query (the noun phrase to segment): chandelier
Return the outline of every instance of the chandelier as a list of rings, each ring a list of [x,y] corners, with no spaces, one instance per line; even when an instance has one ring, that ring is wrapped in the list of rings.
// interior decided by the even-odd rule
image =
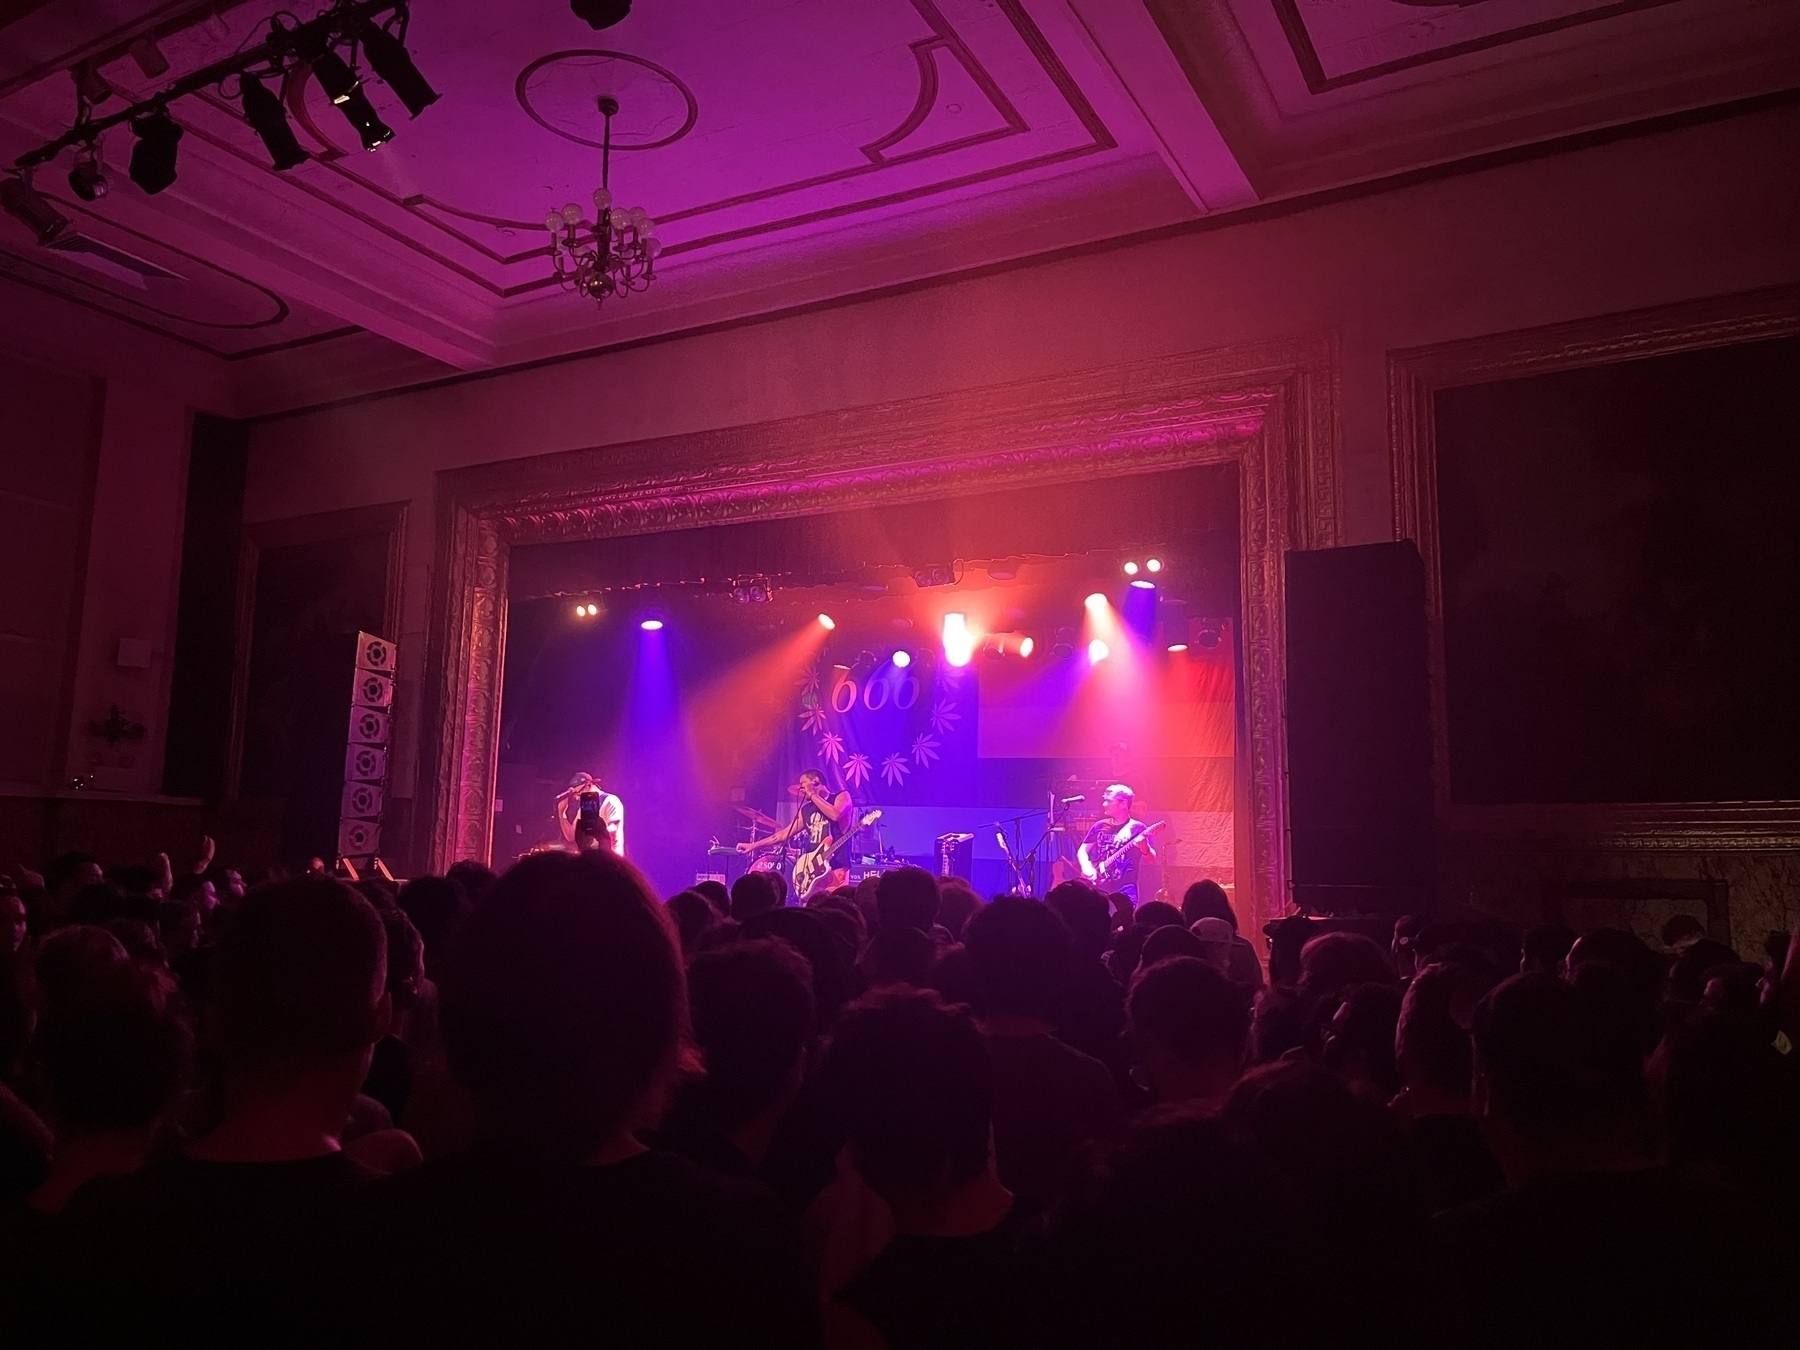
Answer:
[[[585,219],[580,206],[572,202],[546,216],[554,278],[564,290],[571,289],[600,303],[611,296],[647,289],[654,276],[654,262],[663,247],[655,235],[655,225],[642,207],[623,208],[614,206],[610,189],[611,124],[620,107],[616,98],[601,95],[597,106],[604,119],[602,185],[592,193],[596,219]]]

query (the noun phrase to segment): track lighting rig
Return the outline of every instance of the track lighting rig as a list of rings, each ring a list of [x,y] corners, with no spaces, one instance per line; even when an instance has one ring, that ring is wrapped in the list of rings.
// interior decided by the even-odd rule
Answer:
[[[129,124],[135,137],[129,175],[146,193],[158,193],[176,180],[175,161],[182,130],[169,111],[175,100],[212,88],[241,104],[245,121],[259,134],[277,170],[289,170],[311,158],[290,127],[281,93],[291,72],[308,66],[326,94],[354,127],[365,149],[374,150],[395,135],[380,118],[363,88],[357,64],[364,64],[391,89],[414,118],[440,97],[418,70],[404,44],[410,17],[408,0],[337,0],[329,10],[303,23],[284,11],[271,17],[264,41],[184,76],[153,96],[105,116],[94,116],[94,95],[82,87],[83,68],[77,68],[78,111],[76,123],[61,136],[17,158],[0,194],[7,212],[33,226],[47,244],[45,221],[26,219],[40,206],[59,215],[29,184],[32,171],[53,161],[65,148],[80,147],[70,188],[90,202],[108,190],[98,137],[112,128]],[[103,99],[109,92],[101,80],[96,90]],[[235,92],[226,87],[236,77]]]

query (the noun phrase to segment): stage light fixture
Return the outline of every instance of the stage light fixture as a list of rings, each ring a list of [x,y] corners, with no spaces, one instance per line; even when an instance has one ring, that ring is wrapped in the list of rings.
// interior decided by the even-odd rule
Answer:
[[[106,195],[110,186],[101,157],[100,147],[97,142],[90,142],[79,154],[75,165],[69,173],[68,180],[71,191],[84,202],[93,202]]]
[[[1144,577],[1139,577],[1132,580],[1129,584],[1133,589],[1148,590],[1155,590],[1156,583]]]
[[[1146,560],[1145,567],[1146,571],[1153,574],[1158,573],[1163,569],[1164,563],[1158,558],[1152,557]]]
[[[1208,623],[1201,627],[1196,639],[1201,647],[1209,649],[1216,648],[1221,640],[1221,633],[1216,625]]]
[[[1128,560],[1123,564],[1123,571],[1126,576],[1131,577],[1135,577],[1140,570],[1139,565],[1136,561]]]
[[[735,578],[731,584],[731,592],[733,599],[742,604],[757,604],[768,603],[772,598],[774,588],[768,577],[759,574]]]
[[[942,628],[943,649],[946,661],[953,667],[961,668],[968,665],[974,654],[974,639],[969,630],[965,614],[953,612],[944,616]]]
[[[175,183],[178,146],[184,130],[168,115],[166,109],[160,109],[145,116],[133,119],[131,125],[136,140],[130,160],[129,176],[146,194],[155,195]]]
[[[663,630],[665,625],[663,620],[656,618],[650,618],[642,621],[639,626],[642,631],[649,632],[655,632]]]
[[[910,652],[905,649],[896,649],[891,659],[894,666],[900,669],[906,669],[912,664],[912,658]]]
[[[1058,658],[1065,658],[1070,656],[1074,653],[1075,633],[1072,628],[1065,627],[1056,629],[1055,639],[1052,649],[1052,655]]]
[[[36,190],[28,173],[6,176],[0,183],[0,208],[33,232],[39,245],[48,246],[67,229],[70,222],[52,203]]]
[[[1105,609],[1108,605],[1108,600],[1104,593],[1096,592],[1090,594],[1085,598],[1084,605],[1091,612],[1098,612]]]
[[[953,562],[937,563],[911,569],[911,575],[917,586],[924,588],[953,585],[956,580],[956,570]]]
[[[334,50],[329,47],[322,47],[309,62],[313,72],[321,87],[333,103],[343,105],[360,87],[360,79],[344,59]]]
[[[827,631],[831,631],[835,629],[837,625],[834,619],[829,614],[821,613],[818,616],[818,624]]]
[[[146,79],[159,79],[170,70],[170,63],[154,36],[146,34],[132,43],[128,49],[129,54]]]
[[[1018,649],[1018,655],[1023,658],[1027,658],[1031,656],[1035,646],[1034,638],[1027,636],[1020,641]]]
[[[277,171],[285,171],[307,161],[312,156],[300,144],[290,124],[282,100],[254,75],[246,73],[240,77],[240,98],[245,118],[261,139]]]
[[[358,87],[338,104],[340,110],[355,129],[365,150],[373,151],[394,138],[395,133],[379,116],[365,93]]]
[[[1186,653],[1189,649],[1188,643],[1174,643],[1167,646],[1167,651],[1172,654]]]
[[[1107,643],[1097,638],[1089,642],[1087,651],[1090,662],[1096,664],[1107,659],[1110,655],[1110,649]]]
[[[414,119],[438,99],[439,95],[421,74],[401,41],[386,30],[370,22],[359,30],[358,37],[370,67],[381,80],[390,87]]]
[[[91,61],[79,63],[71,72],[80,98],[89,104],[98,104],[110,98],[116,92]]]
[[[631,0],[570,0],[570,8],[575,17],[583,21],[596,31],[607,29],[623,21],[631,12]]]

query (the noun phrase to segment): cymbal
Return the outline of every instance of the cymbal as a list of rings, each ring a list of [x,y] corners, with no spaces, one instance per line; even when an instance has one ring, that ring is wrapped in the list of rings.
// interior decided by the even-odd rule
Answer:
[[[735,809],[741,814],[747,817],[755,824],[772,827],[778,825],[777,821],[772,817],[754,808],[738,804]]]

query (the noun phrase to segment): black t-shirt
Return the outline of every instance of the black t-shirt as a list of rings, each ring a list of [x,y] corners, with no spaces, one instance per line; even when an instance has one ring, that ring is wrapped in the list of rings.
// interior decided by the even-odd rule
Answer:
[[[958,1238],[897,1235],[838,1295],[839,1300],[861,1314],[882,1336],[890,1350],[972,1350],[1026,1344],[1030,1310],[1026,1306],[1026,1268],[1039,1227],[1017,1203],[1000,1224],[985,1233]]]
[[[1143,828],[1142,823],[1134,818],[1120,825],[1103,818],[1090,827],[1083,841],[1089,862],[1097,866],[1118,844],[1122,838],[1129,838]],[[1132,847],[1115,863],[1110,876],[1101,878],[1097,884],[1108,893],[1134,888],[1138,885],[1141,848]]]
[[[352,1247],[361,1229],[360,1201],[373,1189],[374,1175],[335,1152],[312,1160],[269,1163],[220,1163],[177,1157],[152,1164],[135,1173],[92,1181],[77,1193],[59,1219],[41,1311],[49,1345],[317,1347],[347,1344],[362,1323]]]
[[[821,844],[833,844],[846,833],[852,823],[848,812],[839,820],[834,822],[809,799],[802,799],[798,811],[800,829],[797,841],[802,849],[808,851],[815,849]]]
[[[485,1149],[427,1163],[381,1183],[372,1228],[382,1236],[372,1273],[384,1308],[380,1337],[388,1347],[466,1345],[566,1346],[815,1346],[819,1341],[818,1310],[793,1223],[765,1187],[716,1175],[683,1158],[653,1150],[611,1166],[556,1165]]]

